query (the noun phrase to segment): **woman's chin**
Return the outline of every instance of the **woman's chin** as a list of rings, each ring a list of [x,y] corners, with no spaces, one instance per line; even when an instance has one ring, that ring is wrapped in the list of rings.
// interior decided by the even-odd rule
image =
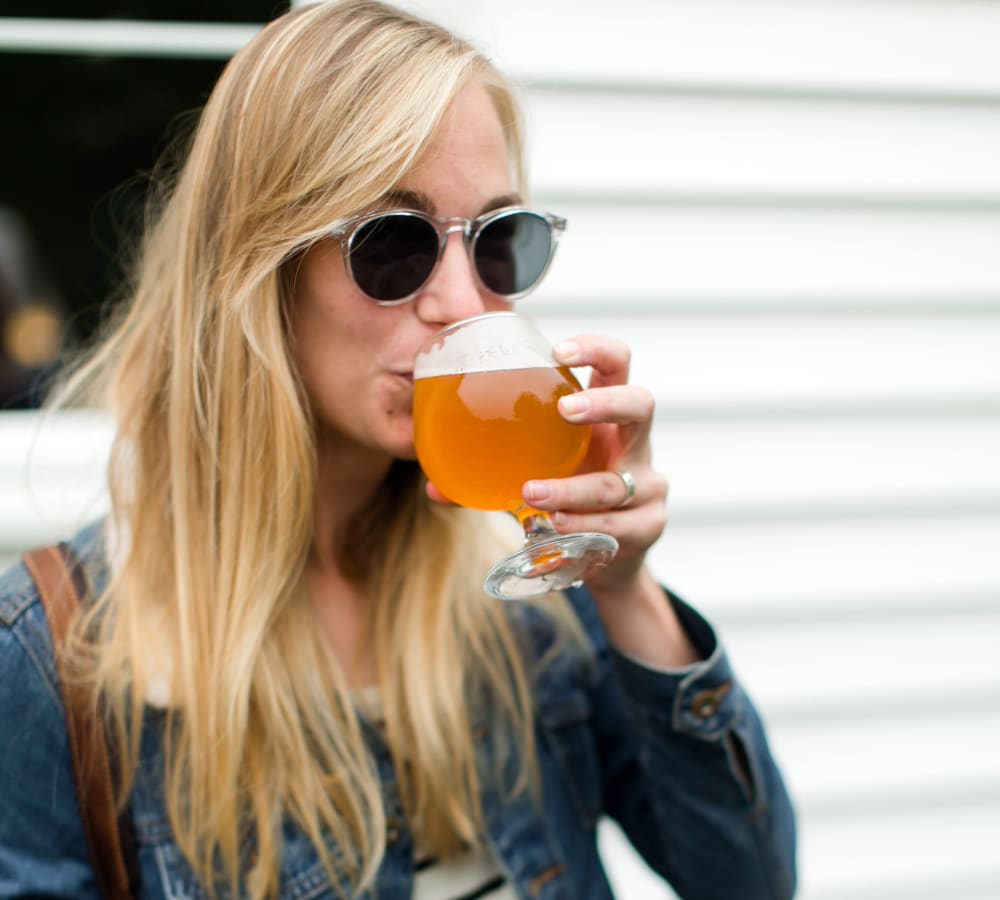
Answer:
[[[395,417],[387,431],[382,446],[395,458],[407,460],[416,460],[412,421],[412,417],[408,416]]]

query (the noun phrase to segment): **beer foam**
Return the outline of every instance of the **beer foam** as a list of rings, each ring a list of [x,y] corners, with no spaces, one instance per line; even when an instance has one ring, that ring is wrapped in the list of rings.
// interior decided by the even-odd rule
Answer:
[[[530,319],[515,313],[503,312],[483,315],[449,327],[432,338],[416,356],[414,379],[452,375],[531,368],[556,368],[548,342]]]

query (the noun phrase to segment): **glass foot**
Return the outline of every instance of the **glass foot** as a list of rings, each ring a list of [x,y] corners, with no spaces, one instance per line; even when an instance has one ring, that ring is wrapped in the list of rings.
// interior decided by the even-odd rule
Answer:
[[[618,550],[618,542],[610,536],[602,533],[577,533],[543,538],[526,544],[522,549],[497,563],[486,576],[483,588],[494,597],[507,600],[531,598],[580,584],[586,577],[609,563]]]

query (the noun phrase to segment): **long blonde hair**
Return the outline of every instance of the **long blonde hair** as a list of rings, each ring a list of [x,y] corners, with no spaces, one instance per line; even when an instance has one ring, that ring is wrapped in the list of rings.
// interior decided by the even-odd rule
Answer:
[[[473,78],[489,89],[509,142],[513,181],[523,187],[521,133],[510,88],[479,52],[440,28],[370,0],[350,0],[297,9],[271,23],[231,60],[206,104],[184,165],[147,231],[128,298],[105,338],[71,379],[66,396],[97,396],[113,410],[118,429],[108,473],[119,554],[109,587],[77,631],[78,664],[89,671],[121,747],[123,803],[137,772],[145,697],[157,677],[166,677],[170,699],[165,731],[165,798],[178,845],[211,895],[218,885],[256,898],[275,894],[282,849],[281,820],[287,814],[309,835],[334,883],[345,893],[370,883],[384,850],[385,823],[380,783],[345,679],[302,597],[301,580],[311,533],[316,474],[314,426],[290,357],[287,337],[288,261],[336,221],[356,213],[392,189],[420,156],[453,98]],[[470,697],[500,716],[525,760],[533,759],[529,668],[503,606],[481,595],[482,570],[495,553],[476,514],[429,504],[414,463],[395,462],[381,497],[356,530],[385,717],[404,809],[423,845],[441,856],[480,839],[483,829]],[[170,664],[158,670],[151,649],[159,644]]]

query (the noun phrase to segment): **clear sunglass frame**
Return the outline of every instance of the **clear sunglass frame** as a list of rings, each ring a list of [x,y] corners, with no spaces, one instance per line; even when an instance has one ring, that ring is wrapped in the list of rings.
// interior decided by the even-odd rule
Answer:
[[[509,206],[492,210],[474,219],[462,217],[439,217],[420,210],[404,208],[380,209],[350,218],[329,230],[327,235],[339,241],[346,270],[356,286],[372,302],[381,306],[397,306],[411,301],[426,287],[439,267],[448,239],[452,233],[461,232],[475,279],[482,288],[509,301],[518,300],[531,292],[542,282],[553,260],[560,237],[568,226],[565,217],[523,206]],[[373,297],[356,281],[351,261],[351,251],[356,237],[363,227],[374,221],[389,216],[413,217],[430,224],[438,235],[437,257],[427,277],[414,291],[399,299],[386,300]],[[549,228],[550,238],[547,258],[538,276],[527,289],[515,293],[497,293],[484,283],[475,260],[476,243],[484,228],[505,218],[517,214],[528,214],[545,221]]]

